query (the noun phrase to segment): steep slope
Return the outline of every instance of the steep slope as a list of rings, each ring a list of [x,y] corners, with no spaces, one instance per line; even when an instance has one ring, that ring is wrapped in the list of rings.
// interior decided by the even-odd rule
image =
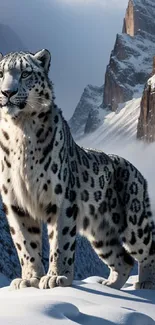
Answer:
[[[92,131],[95,129],[95,125],[91,122],[91,118],[93,118],[93,122],[94,122],[94,113],[96,117],[96,123],[98,126],[98,122],[97,109],[102,103],[103,89],[103,87],[100,87],[89,85],[84,89],[84,91],[76,108],[72,117],[69,122],[69,125],[71,129],[71,132],[74,134],[78,133],[79,135],[85,133],[89,132],[91,129]],[[88,115],[89,117],[89,122],[88,119]]]
[[[116,111],[120,103],[125,102],[135,97],[141,96],[145,84],[152,70],[152,59],[155,54],[155,19],[154,21],[155,4],[154,0],[129,0],[127,9],[123,24],[122,34],[117,34],[114,48],[111,53],[110,59],[105,74],[105,81],[104,86],[100,88],[103,89],[102,108],[110,109],[112,111]],[[88,108],[81,110],[82,104],[81,100],[75,110],[76,114],[76,119],[71,119],[71,131],[78,136],[79,130],[75,125],[81,125],[80,134],[82,129],[86,133],[90,132],[99,126],[101,121],[98,114],[98,108],[91,106],[91,109]],[[93,110],[93,115],[89,113]],[[82,112],[83,112],[84,120],[82,117]],[[92,101],[90,97],[88,101]],[[95,120],[97,115],[97,121]],[[75,116],[74,112],[73,116]]]
[[[120,104],[117,112],[113,112],[105,110],[103,115],[103,110],[100,109],[102,116],[102,123],[98,129],[90,135],[84,136],[78,140],[78,144],[84,147],[92,148],[96,148],[110,152],[116,151],[119,143],[124,147],[136,140],[137,125],[138,119],[140,112],[140,104],[141,98],[136,98],[138,99],[133,99],[123,104]]]

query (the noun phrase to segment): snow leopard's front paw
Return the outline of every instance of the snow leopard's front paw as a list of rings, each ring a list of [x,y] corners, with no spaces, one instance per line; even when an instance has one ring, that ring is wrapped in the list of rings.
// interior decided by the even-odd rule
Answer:
[[[31,278],[27,280],[26,279],[18,278],[14,279],[11,283],[10,285],[11,289],[16,290],[28,287],[32,287],[39,288],[39,285],[40,279],[38,278],[33,277],[35,278]]]
[[[107,286],[112,288],[119,289],[121,288],[121,284],[119,283],[117,282],[119,281],[111,281],[107,279],[108,280],[105,280],[101,282],[98,283],[102,283],[100,284]]]
[[[53,288],[59,286],[63,287],[68,286],[70,286],[72,283],[72,278],[70,277],[64,276],[60,276],[52,275],[54,276],[48,275],[44,276],[43,276],[40,281],[39,286],[40,289],[48,289]]]

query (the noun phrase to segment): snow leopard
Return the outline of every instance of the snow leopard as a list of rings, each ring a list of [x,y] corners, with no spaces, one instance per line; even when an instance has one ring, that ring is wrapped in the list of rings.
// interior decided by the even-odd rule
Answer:
[[[76,244],[76,236],[78,232],[87,237],[98,256],[110,268],[110,274],[107,280],[101,279],[100,283],[120,290],[127,280],[135,260],[139,263],[139,277],[136,288],[155,288],[155,227],[147,187],[147,182],[140,172],[128,161],[118,156],[91,149],[85,149],[77,144],[71,135],[69,127],[60,110],[55,103],[53,84],[50,80],[49,76],[51,57],[49,50],[44,49],[34,54],[29,52],[15,52],[0,56],[0,164],[1,171],[0,182],[0,188],[3,206],[8,222],[10,231],[19,259],[21,267],[21,278],[14,279],[11,284],[12,288],[17,289],[28,287],[37,287],[41,289],[46,289],[58,286],[71,286],[74,278],[74,264]],[[46,274],[42,259],[42,227],[44,222],[47,226],[49,245],[49,268]]]

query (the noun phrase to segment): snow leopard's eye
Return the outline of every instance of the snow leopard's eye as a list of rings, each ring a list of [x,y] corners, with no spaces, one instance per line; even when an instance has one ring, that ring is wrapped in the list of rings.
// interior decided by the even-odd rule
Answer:
[[[30,71],[23,71],[21,75],[21,79],[22,77],[23,79],[27,78],[32,74],[32,70]]]
[[[0,78],[3,78],[3,71],[0,71]]]

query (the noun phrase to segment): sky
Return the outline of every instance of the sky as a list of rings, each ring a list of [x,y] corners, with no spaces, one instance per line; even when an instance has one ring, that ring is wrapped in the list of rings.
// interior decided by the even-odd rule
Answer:
[[[55,86],[56,102],[63,111],[66,119],[69,119],[73,113],[85,87],[89,83],[100,87],[104,82],[104,75],[106,67],[109,61],[110,53],[113,48],[116,36],[116,33],[121,33],[125,11],[127,6],[128,0],[37,0],[6,0],[1,3],[0,18],[0,23],[9,25],[18,35],[27,49],[34,52],[43,48],[47,48],[51,51],[52,55],[51,69],[50,76]]]

